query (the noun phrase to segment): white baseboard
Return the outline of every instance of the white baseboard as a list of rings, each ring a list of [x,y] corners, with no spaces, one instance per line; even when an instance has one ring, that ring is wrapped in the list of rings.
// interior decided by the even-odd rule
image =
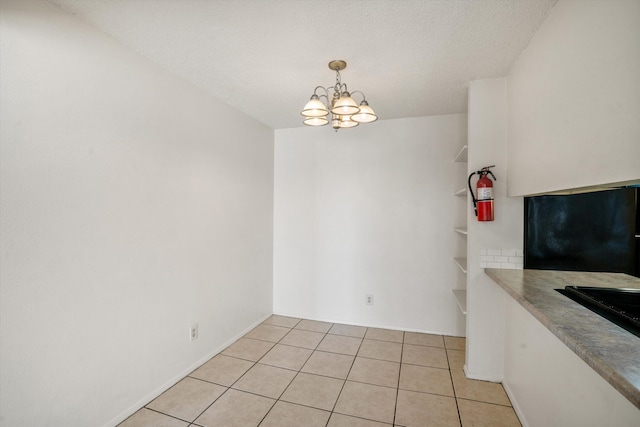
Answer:
[[[523,414],[515,397],[509,386],[508,382],[503,381],[503,386],[508,397],[511,402],[513,408],[522,426],[523,427],[529,427],[526,419]]]
[[[142,408],[185,377],[210,359],[228,347],[258,325],[271,316],[270,313],[243,330],[227,341],[219,346],[214,350],[201,358],[177,374],[160,386],[146,395],[110,421],[103,425],[105,427],[112,427],[116,426]]]
[[[467,368],[467,367],[466,363],[463,367],[463,371],[464,371],[466,377],[469,379],[485,381],[497,383],[501,383],[503,382],[503,378],[495,376],[479,374],[477,373],[470,373]]]
[[[438,335],[459,337],[461,337],[447,332],[410,328],[405,328],[380,324],[364,322],[344,321],[345,320],[312,317],[305,315],[301,315],[293,313],[274,312],[275,315],[298,318],[309,320],[319,321],[331,323],[335,323],[354,326],[359,326],[376,328],[393,330],[397,330]]]

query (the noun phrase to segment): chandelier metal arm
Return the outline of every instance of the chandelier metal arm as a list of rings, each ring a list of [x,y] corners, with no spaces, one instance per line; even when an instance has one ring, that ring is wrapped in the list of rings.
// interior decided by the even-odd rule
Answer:
[[[366,102],[366,97],[364,93],[362,91],[356,90],[357,91],[350,92],[350,94],[352,97],[353,99],[353,95],[357,93],[360,93],[358,94],[362,95],[363,101]]]
[[[314,95],[323,96],[317,94],[318,89],[320,89],[324,90],[325,94],[323,95],[328,98],[328,89],[330,89],[323,86],[317,86],[314,90]]]

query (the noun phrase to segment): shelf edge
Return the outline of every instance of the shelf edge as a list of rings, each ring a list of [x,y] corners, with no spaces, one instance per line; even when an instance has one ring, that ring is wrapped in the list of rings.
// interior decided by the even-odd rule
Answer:
[[[466,301],[466,297],[467,293],[466,290],[456,289],[452,290],[452,291],[455,297],[460,310],[465,316],[467,313]]]
[[[454,160],[454,162],[467,162],[467,157],[468,145],[464,145],[455,157]]]

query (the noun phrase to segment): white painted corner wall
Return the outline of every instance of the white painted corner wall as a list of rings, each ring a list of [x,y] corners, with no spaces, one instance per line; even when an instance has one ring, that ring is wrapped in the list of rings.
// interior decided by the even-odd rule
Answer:
[[[591,1],[573,0],[559,0],[508,74],[509,112],[509,195],[526,195],[629,181],[640,182],[640,65],[640,1],[634,0]]]
[[[523,249],[523,197],[507,197],[508,175],[507,146],[507,91],[506,78],[498,78],[470,82],[469,95],[468,152],[468,175],[486,166],[496,165],[492,170],[496,178],[494,182],[494,203],[495,219],[491,222],[477,222],[470,197],[468,202],[467,271],[467,346],[465,372],[469,378],[493,381],[501,381],[503,376],[504,322],[503,291],[484,273],[482,254],[488,248],[499,248],[514,251],[513,255],[517,255]],[[478,179],[477,173],[472,179],[473,190]]]
[[[467,115],[451,115],[380,121],[337,133],[329,128],[300,128],[275,130],[274,224],[274,313],[381,327],[396,328],[464,336],[464,320],[451,291],[456,287],[458,270],[453,260],[456,255],[456,198],[453,194],[460,184],[452,161],[467,137]],[[366,294],[374,294],[374,305],[365,305]]]
[[[522,249],[522,198],[514,196],[640,179],[640,72],[640,1],[559,1],[505,79],[480,80],[470,83],[469,116],[463,114],[382,121],[336,133],[327,128],[286,129],[273,131],[153,65],[90,26],[45,1],[0,0],[0,337],[0,422],[7,425],[113,425],[272,311],[309,318],[454,335],[468,335],[466,371],[471,378],[499,380],[503,377],[503,350],[515,355],[514,332],[508,324],[505,342],[505,308],[500,290],[483,274],[479,258],[482,248]],[[452,195],[462,184],[453,158],[468,137],[469,171],[495,163],[496,222],[477,224],[467,200],[468,239],[467,319],[459,312],[452,292],[461,277],[452,257],[461,256],[460,237],[452,228],[460,224],[459,199]],[[189,344],[186,332],[193,322],[199,322],[200,339]],[[374,295],[374,306],[365,305],[366,294]]]
[[[113,426],[139,408],[272,311],[273,130],[218,101],[153,64],[92,27],[46,1],[2,0],[0,14],[0,235],[0,424],[4,426]],[[199,339],[189,343],[189,326],[199,323]]]

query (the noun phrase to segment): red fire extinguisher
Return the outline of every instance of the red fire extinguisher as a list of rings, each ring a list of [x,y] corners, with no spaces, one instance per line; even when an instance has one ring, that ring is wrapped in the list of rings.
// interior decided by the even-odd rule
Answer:
[[[490,166],[484,167],[479,171],[469,174],[468,183],[474,206],[475,215],[478,217],[478,221],[494,221],[494,216],[493,181],[486,175],[491,175],[495,181],[496,179],[495,175],[489,169],[496,166],[494,165]],[[474,174],[478,174],[480,177],[476,185],[477,191],[477,198],[475,195],[471,185],[471,179]]]

